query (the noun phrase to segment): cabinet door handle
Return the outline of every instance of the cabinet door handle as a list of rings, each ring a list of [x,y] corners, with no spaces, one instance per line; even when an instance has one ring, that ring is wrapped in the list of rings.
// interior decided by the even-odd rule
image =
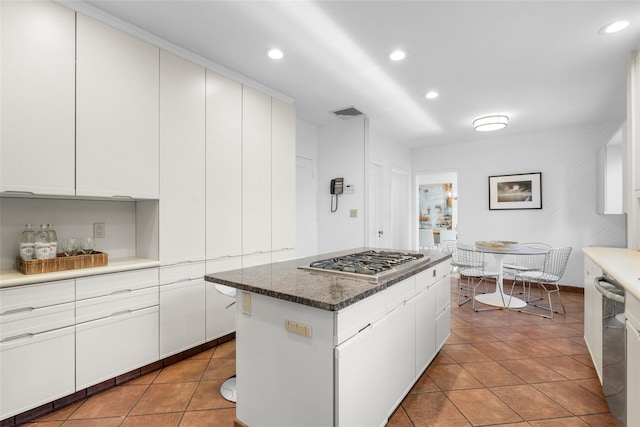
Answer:
[[[30,333],[26,333],[24,334],[23,334],[7,338],[0,341],[0,343],[5,343],[22,339],[29,339],[33,338],[34,334]]]
[[[111,314],[110,317],[116,317],[118,316],[131,314],[133,312],[130,310],[124,310],[122,311],[121,311]]]
[[[15,309],[6,311],[6,312],[0,314],[1,315],[3,316],[8,315],[13,315],[21,313],[31,312],[35,309],[32,307],[23,307],[21,308]]]
[[[117,290],[112,292],[110,295],[127,294],[131,292],[131,290],[129,289],[124,289],[120,290]]]

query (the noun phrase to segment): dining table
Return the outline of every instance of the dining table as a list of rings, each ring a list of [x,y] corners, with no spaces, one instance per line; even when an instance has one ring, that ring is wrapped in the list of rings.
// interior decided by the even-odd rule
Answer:
[[[511,255],[544,255],[550,250],[546,249],[534,248],[523,245],[519,245],[515,242],[494,241],[492,242],[476,242],[475,246],[477,251],[492,255],[496,263],[496,270],[499,274],[497,281],[496,288],[494,292],[476,295],[475,300],[487,305],[506,308],[521,308],[526,307],[527,302],[519,298],[506,295],[504,291],[503,281],[504,273],[504,261],[506,256]]]

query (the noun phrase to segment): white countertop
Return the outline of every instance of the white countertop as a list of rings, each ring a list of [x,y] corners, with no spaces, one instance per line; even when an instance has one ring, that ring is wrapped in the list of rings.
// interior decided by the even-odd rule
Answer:
[[[134,257],[129,258],[109,259],[106,266],[69,270],[47,273],[26,275],[14,269],[0,270],[0,288],[31,284],[54,281],[64,280],[96,275],[147,268],[160,266],[160,262],[157,260]]]
[[[585,247],[582,252],[602,268],[605,272],[611,276],[636,298],[640,300],[640,251],[631,249],[621,248],[593,247]]]

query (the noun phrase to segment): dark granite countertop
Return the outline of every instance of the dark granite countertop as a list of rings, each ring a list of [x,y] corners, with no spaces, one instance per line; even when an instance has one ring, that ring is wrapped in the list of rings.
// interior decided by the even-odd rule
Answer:
[[[322,254],[315,256],[229,271],[209,274],[205,276],[205,280],[239,289],[330,311],[337,311],[366,298],[449,258],[451,255],[440,252],[425,252],[425,262],[414,262],[411,266],[390,274],[386,274],[377,281],[341,276],[334,273],[318,272],[300,269],[299,266],[307,266],[313,261],[366,250],[393,250],[376,248],[357,248],[344,251]]]

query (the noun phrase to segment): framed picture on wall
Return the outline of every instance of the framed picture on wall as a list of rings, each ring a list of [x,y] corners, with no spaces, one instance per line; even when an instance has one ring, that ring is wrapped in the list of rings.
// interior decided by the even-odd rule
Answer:
[[[541,172],[534,173],[493,176],[489,176],[489,210],[536,209],[542,209]]]

